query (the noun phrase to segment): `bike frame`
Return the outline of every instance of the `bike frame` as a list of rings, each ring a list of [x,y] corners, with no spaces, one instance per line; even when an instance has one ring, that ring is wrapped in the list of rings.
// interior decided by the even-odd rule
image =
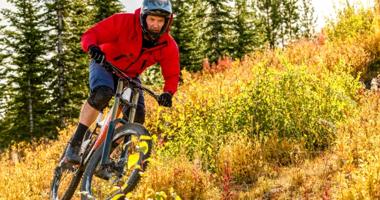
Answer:
[[[110,111],[105,118],[105,122],[102,126],[99,134],[95,142],[90,151],[87,155],[83,161],[83,163],[87,163],[90,159],[92,155],[104,142],[102,154],[101,159],[101,166],[104,167],[110,163],[109,158],[111,149],[111,145],[117,123],[125,123],[125,120],[116,120],[121,113],[122,109],[121,99],[124,89],[128,88],[132,89],[132,94],[130,99],[124,99],[130,108],[128,116],[128,122],[133,124],[135,116],[137,107],[138,100],[140,95],[140,89],[146,91],[150,95],[157,100],[159,96],[149,89],[143,86],[139,83],[133,80],[124,73],[110,63],[106,61],[103,65],[107,68],[111,68],[119,77],[117,87],[115,94],[115,99]],[[126,81],[128,84],[125,88],[125,83]]]
[[[127,152],[128,148],[124,148],[130,141],[130,135],[126,133],[121,137],[124,141],[119,141],[124,143],[122,151],[116,165],[110,161],[110,155],[115,132],[116,128],[124,124],[128,126],[135,127],[134,122],[138,101],[144,90],[157,101],[159,96],[149,89],[145,87],[139,82],[132,79],[113,65],[106,61],[103,66],[119,77],[114,98],[114,102],[110,110],[102,122],[103,112],[99,113],[96,126],[93,131],[87,131],[85,135],[85,139],[82,143],[80,151],[82,158],[79,166],[72,164],[65,159],[65,153],[62,155],[59,163],[55,170],[53,181],[51,187],[51,197],[57,198],[59,194],[59,189],[62,176],[62,173],[67,170],[75,174],[70,183],[70,188],[66,188],[66,192],[63,194],[65,198],[72,196],[87,166],[95,152],[101,148],[101,158],[100,167],[103,169],[113,169],[112,167],[124,166],[128,156]],[[128,122],[119,117],[122,111],[123,106],[127,106],[131,109],[128,114]],[[120,179],[123,176],[124,170],[122,169],[116,169]],[[145,128],[141,127],[144,134],[149,134]],[[100,129],[99,135],[96,133],[99,127]]]

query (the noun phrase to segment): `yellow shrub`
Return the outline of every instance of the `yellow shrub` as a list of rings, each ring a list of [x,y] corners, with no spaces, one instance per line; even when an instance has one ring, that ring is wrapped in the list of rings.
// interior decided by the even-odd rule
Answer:
[[[144,174],[141,182],[135,191],[131,195],[130,199],[143,199],[154,198],[158,196],[170,197],[168,199],[173,199],[177,196],[184,200],[199,199],[215,199],[219,200],[221,198],[219,190],[213,183],[212,177],[209,173],[205,172],[196,164],[190,162],[183,156],[179,155],[178,157],[172,158],[162,158],[152,159],[147,170]]]
[[[275,135],[274,135],[264,140],[261,148],[262,150],[262,155],[266,162],[270,163],[274,166],[284,166],[294,164],[301,164],[305,158],[309,157],[310,153],[305,147],[305,143],[301,140],[294,140],[286,138],[279,138]]]
[[[228,140],[229,142],[221,147],[217,156],[217,167],[219,176],[222,177],[227,171],[231,170],[232,177],[235,183],[241,184],[242,183],[246,183],[250,184],[257,180],[260,176],[264,174],[264,171],[267,167],[264,161],[260,144],[248,136],[244,134],[240,133],[228,135]]]
[[[0,169],[0,199],[14,200],[27,199],[33,200],[48,199],[49,195],[50,184],[53,177],[53,171],[71,133],[71,128],[68,128],[68,130],[60,132],[60,140],[58,141],[42,142],[35,142],[31,144],[20,144],[14,147],[2,155],[0,160],[1,164]],[[17,163],[11,160],[5,155],[10,153],[13,151],[23,155]]]
[[[380,199],[380,162],[379,158],[380,146],[380,136],[379,132],[380,128],[380,93],[370,93],[363,96],[361,103],[360,115],[352,119],[340,129],[334,150],[340,159],[341,169],[337,174],[335,181],[338,183],[335,189],[335,197],[338,199]]]

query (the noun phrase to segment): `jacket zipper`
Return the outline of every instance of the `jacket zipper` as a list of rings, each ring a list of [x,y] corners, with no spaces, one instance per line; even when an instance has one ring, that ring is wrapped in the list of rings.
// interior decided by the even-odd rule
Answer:
[[[165,41],[166,42],[159,43],[156,47],[149,49],[148,48],[145,52],[144,50],[140,51],[139,55],[138,56],[132,63],[127,66],[127,68],[125,68],[125,71],[129,68],[135,63],[139,60],[143,53],[144,53],[155,50],[161,48],[163,48],[161,47],[165,45],[164,44],[168,43]]]

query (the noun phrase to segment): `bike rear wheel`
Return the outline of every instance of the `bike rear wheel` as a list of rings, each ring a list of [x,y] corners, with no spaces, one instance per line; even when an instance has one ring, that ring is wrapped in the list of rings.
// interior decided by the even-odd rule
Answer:
[[[103,145],[94,152],[87,165],[83,176],[81,189],[82,199],[110,199],[127,193],[133,190],[137,184],[141,176],[140,174],[147,168],[147,160],[150,156],[152,147],[152,140],[149,133],[142,125],[134,123],[128,123],[116,129],[115,134],[112,141],[110,157],[109,158],[111,163],[104,169],[100,169],[100,162],[102,154]],[[107,176],[99,177],[100,172],[106,172]]]

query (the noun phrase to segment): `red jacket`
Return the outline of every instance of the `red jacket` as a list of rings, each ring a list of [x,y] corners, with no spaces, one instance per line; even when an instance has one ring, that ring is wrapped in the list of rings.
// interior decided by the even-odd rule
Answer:
[[[176,91],[178,86],[180,70],[179,61],[179,51],[175,41],[167,31],[158,39],[158,46],[142,51],[142,29],[140,23],[140,9],[137,9],[134,14],[130,13],[121,13],[113,15],[96,24],[85,32],[82,36],[81,43],[83,49],[86,53],[90,45],[98,45],[105,54],[107,60],[133,78],[140,74],[150,66],[156,63],[160,64],[162,72],[165,82],[164,91],[174,94]]]

